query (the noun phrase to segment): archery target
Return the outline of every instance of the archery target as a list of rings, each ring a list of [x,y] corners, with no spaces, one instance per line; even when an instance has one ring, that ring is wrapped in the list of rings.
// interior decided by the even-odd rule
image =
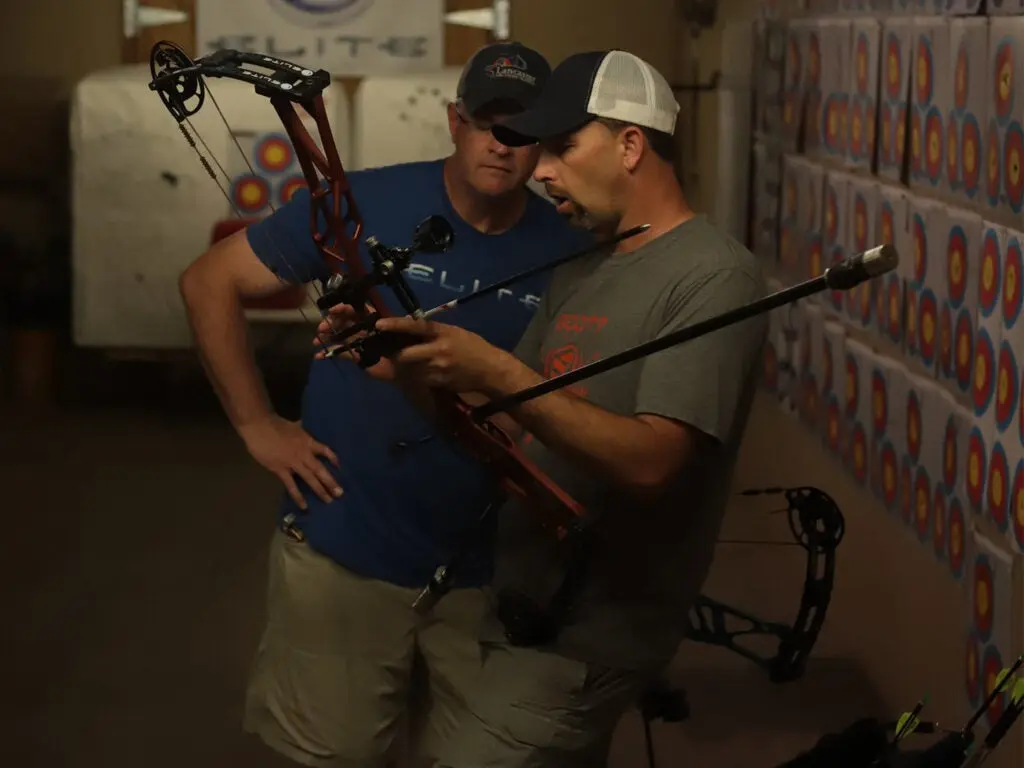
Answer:
[[[809,277],[813,278],[821,275],[824,271],[823,260],[823,245],[820,237],[816,236],[812,240],[809,252]]]
[[[1005,452],[1001,444],[997,440],[992,447],[988,468],[988,477],[986,485],[986,504],[989,516],[1001,531],[1005,531],[1008,523],[1007,514],[1008,505],[1009,469]]]
[[[826,97],[824,115],[823,113],[824,125],[825,147],[834,152],[839,151],[840,143],[841,118],[839,101],[837,96],[831,94]]]
[[[902,52],[899,38],[896,34],[890,33],[887,38],[886,47],[887,51],[886,60],[887,65],[886,92],[890,99],[897,100],[903,96],[901,92]]]
[[[831,244],[836,242],[838,231],[838,206],[835,189],[830,184],[826,184],[826,191],[825,222],[825,230],[826,242]]]
[[[967,45],[967,40],[962,40],[958,48],[954,74],[954,102],[956,110],[965,110],[967,105],[968,85],[968,66],[969,68]]]
[[[944,559],[946,555],[947,544],[946,527],[946,499],[944,493],[936,487],[932,503],[932,537],[934,554],[940,559]]]
[[[883,102],[880,108],[881,131],[880,160],[884,163],[889,163],[892,159],[891,149],[892,141],[892,119],[891,110],[889,104]]]
[[[1024,549],[1024,458],[1017,463],[1014,473],[1009,504],[1009,512],[1012,516],[1012,523],[1015,540],[1018,547]]]
[[[913,171],[920,172],[922,167],[922,153],[921,118],[920,114],[917,110],[913,110],[911,114],[911,167]]]
[[[902,103],[898,105],[895,126],[895,138],[893,146],[893,154],[895,163],[901,165],[903,162],[905,152],[906,130],[906,106]]]
[[[901,329],[900,322],[900,303],[902,296],[901,286],[899,278],[894,276],[890,278],[888,285],[888,331],[890,339],[897,342],[900,338]]]
[[[995,393],[996,401],[995,416],[998,429],[1003,433],[1009,427],[1017,413],[1017,406],[1019,394],[1019,381],[1018,366],[1013,348],[1009,342],[1004,340],[1000,345],[996,368],[996,376]]]
[[[231,199],[241,214],[253,215],[263,210],[270,203],[270,187],[268,182],[261,177],[250,174],[246,174],[234,179],[231,188]]]
[[[859,94],[866,95],[868,91],[868,41],[866,33],[862,32],[858,34],[856,45],[856,87]]]
[[[925,121],[925,130],[926,150],[925,159],[927,176],[933,183],[939,181],[943,168],[942,162],[943,144],[943,129],[941,115],[937,107],[931,107],[928,111]]]
[[[908,289],[905,295],[905,304],[906,308],[905,321],[906,328],[905,339],[907,351],[912,352],[916,352],[918,348],[919,344],[917,323],[918,319],[917,296],[913,289]]]
[[[886,378],[883,372],[876,368],[872,374],[872,424],[875,435],[881,434],[887,426],[888,414],[888,399]]]
[[[838,401],[834,396],[830,396],[827,402],[826,411],[827,443],[829,449],[838,454],[841,450],[841,434],[840,430],[841,420],[840,407]]]
[[[986,463],[987,459],[984,439],[978,426],[973,426],[968,439],[967,474],[967,492],[969,501],[975,510],[982,510],[982,505],[986,472]]]
[[[899,482],[900,490],[900,509],[903,521],[909,525],[913,524],[915,511],[914,504],[914,483],[912,462],[909,456],[904,456],[900,465],[900,478]]]
[[[948,303],[943,303],[940,309],[938,323],[939,347],[939,362],[940,370],[947,376],[952,376],[953,370],[952,311]]]
[[[949,520],[947,528],[948,546],[948,562],[951,571],[957,578],[961,577],[966,543],[966,525],[962,508],[957,497],[952,496],[949,503]]]
[[[1002,159],[1000,148],[1000,135],[996,124],[993,120],[990,125],[987,140],[987,178],[986,191],[990,205],[995,206],[999,203],[1001,176],[1001,163]]]
[[[986,644],[991,638],[993,623],[993,575],[991,563],[986,555],[982,553],[977,555],[974,561],[973,572],[973,608],[974,630],[981,641]]]
[[[934,68],[930,40],[924,35],[920,35],[918,39],[915,83],[916,87],[916,101],[918,105],[923,106],[930,105],[933,91],[933,76]]]
[[[995,58],[994,74],[995,78],[994,89],[994,106],[996,117],[1001,124],[1005,124],[1012,112],[1014,100],[1014,61],[1012,42],[1004,39],[997,47]]]
[[[913,277],[915,287],[922,283],[927,271],[927,238],[924,220],[920,213],[914,213],[912,221],[912,233],[914,246]]]
[[[999,680],[999,676],[1003,668],[1003,663],[1000,652],[996,646],[990,644],[984,649],[982,666],[985,683],[985,697],[989,696],[997,687]],[[1003,713],[1005,694],[1001,694],[993,699],[986,712],[986,717],[989,727],[993,726]]]
[[[265,136],[256,143],[254,157],[256,164],[261,171],[266,174],[280,174],[290,167],[295,160],[294,150],[289,140],[284,134],[273,133]]]
[[[926,540],[931,533],[931,490],[929,478],[925,468],[919,465],[914,480],[914,524],[921,542]]]
[[[921,408],[918,394],[914,389],[910,389],[907,398],[907,430],[906,437],[908,453],[912,460],[916,463],[920,456],[922,427],[921,420]]]
[[[868,246],[868,218],[867,203],[862,193],[858,191],[855,196],[854,209],[854,219],[855,249],[859,252],[866,250]]]
[[[301,176],[297,176],[284,180],[279,187],[278,195],[279,203],[283,205],[290,201],[292,197],[297,191],[308,187],[305,178]]]
[[[967,287],[967,237],[961,225],[955,225],[950,231],[947,247],[947,288],[949,300],[953,307],[959,307],[964,299]]]
[[[994,395],[996,366],[995,351],[990,337],[986,328],[980,327],[977,333],[974,368],[974,377],[972,391],[972,399],[976,415],[981,417],[988,408]]]
[[[958,315],[954,335],[954,370],[955,378],[960,389],[965,391],[972,385],[972,364],[974,356],[974,346],[973,313],[966,308],[962,308]]]
[[[1001,279],[1000,248],[997,232],[990,227],[985,234],[982,252],[981,277],[979,295],[979,308],[983,316],[988,317],[994,310]]]
[[[920,297],[918,309],[919,318],[918,327],[920,343],[918,348],[922,359],[927,365],[931,365],[935,358],[938,321],[937,315],[938,311],[937,302],[934,292],[925,288]]]
[[[868,447],[866,435],[862,424],[858,422],[854,424],[852,435],[852,462],[855,478],[857,482],[863,485],[867,479],[868,469]]]
[[[876,137],[875,133],[876,129],[876,116],[873,102],[870,101],[865,104],[865,128],[866,134],[865,153],[871,155],[875,146]]]
[[[953,188],[958,188],[960,180],[959,177],[959,160],[958,133],[959,129],[956,116],[950,115],[947,123],[945,145],[945,173]]]
[[[963,119],[960,153],[961,172],[960,177],[963,187],[968,194],[972,196],[977,190],[979,179],[980,131],[977,121],[973,114],[966,114]]]
[[[860,157],[864,148],[863,143],[864,120],[863,107],[860,101],[854,101],[852,105],[850,121],[850,149],[853,157]]]
[[[896,502],[899,487],[898,478],[898,458],[893,444],[887,440],[883,445],[881,452],[882,484],[883,497],[887,505],[891,508]]]
[[[1004,138],[1003,153],[1003,183],[1008,202],[1011,208],[1015,213],[1021,210],[1022,198],[1024,194],[1024,170],[1021,165],[1024,161],[1024,132],[1018,122],[1014,120],[1006,130]]]
[[[968,636],[966,646],[966,662],[965,677],[967,697],[972,707],[977,707],[981,700],[980,694],[981,690],[980,679],[980,662],[979,643],[972,632]]]
[[[1015,237],[1010,237],[1007,247],[1003,267],[1003,279],[1001,297],[1003,322],[1005,328],[1012,328],[1015,324],[1020,313],[1022,304],[1021,276],[1024,269],[1024,259],[1019,239]]]
[[[957,483],[958,455],[958,435],[956,418],[950,415],[945,429],[943,447],[943,484],[949,492],[955,491]]]

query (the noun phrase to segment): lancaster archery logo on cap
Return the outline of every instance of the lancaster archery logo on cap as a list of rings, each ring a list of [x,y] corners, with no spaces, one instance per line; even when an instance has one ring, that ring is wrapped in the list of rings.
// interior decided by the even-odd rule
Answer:
[[[483,68],[488,77],[496,78],[517,79],[532,85],[536,84],[536,77],[527,72],[527,62],[519,55],[512,56],[500,56]]]
[[[1000,531],[1005,531],[1008,524],[1007,511],[1009,472],[1006,454],[1001,444],[997,440],[993,445],[989,462],[988,475],[986,486],[986,505],[989,516],[996,525]]]

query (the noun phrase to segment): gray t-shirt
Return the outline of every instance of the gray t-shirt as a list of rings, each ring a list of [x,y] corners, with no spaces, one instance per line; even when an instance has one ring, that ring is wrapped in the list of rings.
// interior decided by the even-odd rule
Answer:
[[[658,503],[640,502],[601,477],[584,472],[527,435],[521,447],[529,457],[596,516],[590,562],[581,599],[556,644],[557,650],[585,661],[634,668],[668,663],[685,636],[688,609],[699,593],[712,560],[729,489],[736,453],[751,407],[768,318],[762,315],[582,381],[569,390],[618,415],[655,414],[686,423],[721,442],[721,449],[705,452],[697,469],[680,478]],[[757,261],[747,249],[698,216],[631,253],[593,256],[560,268],[515,353],[522,361],[549,378],[765,296],[765,282]],[[500,511],[495,588],[512,587],[545,603],[564,571],[564,557],[549,528],[541,528],[538,516],[512,500]]]

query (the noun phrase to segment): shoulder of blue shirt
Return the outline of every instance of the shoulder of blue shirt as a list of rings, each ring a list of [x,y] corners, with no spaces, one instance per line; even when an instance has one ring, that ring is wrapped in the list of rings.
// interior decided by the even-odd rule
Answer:
[[[310,226],[310,192],[304,188],[295,193],[291,199],[272,213],[247,227],[247,240],[259,259],[286,282],[307,282],[328,277],[327,268],[312,240]],[[346,172],[352,197],[361,216],[378,217],[388,209],[399,208],[408,200],[418,204],[425,195],[442,194],[443,186],[442,176],[443,160],[410,162]],[[566,244],[566,253],[587,247],[593,242],[592,234],[570,224],[557,212],[552,204],[534,191],[529,189],[530,199],[526,214],[517,226],[536,229],[536,237],[558,239]]]

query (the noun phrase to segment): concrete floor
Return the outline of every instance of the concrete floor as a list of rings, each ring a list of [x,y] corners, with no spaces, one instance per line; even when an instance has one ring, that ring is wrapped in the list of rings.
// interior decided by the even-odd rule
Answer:
[[[0,576],[4,607],[4,738],[0,740],[0,765],[43,768],[286,767],[286,763],[240,732],[240,710],[247,667],[261,627],[266,549],[279,491],[277,481],[252,462],[224,421],[203,382],[190,377],[167,387],[140,366],[120,366],[98,384],[67,380],[63,389],[78,392],[57,412],[36,415],[21,407],[5,410],[0,435],[0,477],[5,534]],[[808,747],[823,733],[884,710],[862,671],[843,657],[827,628],[805,679],[785,686],[772,685],[760,669],[725,650],[686,644],[673,676],[688,689],[693,715],[686,723],[653,726],[660,766],[768,768]],[[798,548],[722,546],[709,587],[710,593],[768,617],[790,621],[798,601],[805,555]],[[632,713],[623,721],[610,758],[612,768],[646,765],[639,717]],[[727,524],[729,538],[788,538],[783,518],[736,512]],[[168,405],[171,391],[191,399],[187,408]],[[294,386],[282,402],[294,409]]]

